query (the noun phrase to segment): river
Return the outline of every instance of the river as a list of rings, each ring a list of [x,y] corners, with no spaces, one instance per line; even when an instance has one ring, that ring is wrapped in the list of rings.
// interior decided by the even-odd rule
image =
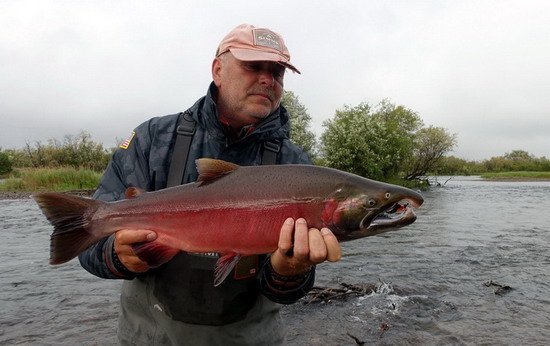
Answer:
[[[345,299],[334,299],[327,302],[297,303],[283,308],[283,317],[287,327],[288,345],[355,345],[359,343],[385,345],[438,345],[443,344],[466,345],[513,345],[517,344],[546,345],[550,343],[550,182],[487,182],[474,177],[454,177],[443,186],[424,191],[425,203],[418,211],[418,221],[400,231],[343,244],[343,258],[339,263],[318,265],[316,286],[342,289],[342,284],[376,286],[375,292],[363,296],[350,295]],[[116,343],[116,324],[120,281],[98,279],[84,271],[75,260],[57,267],[48,266],[50,226],[31,199],[0,200],[0,226],[3,239],[0,244],[0,344],[59,345],[107,345]]]

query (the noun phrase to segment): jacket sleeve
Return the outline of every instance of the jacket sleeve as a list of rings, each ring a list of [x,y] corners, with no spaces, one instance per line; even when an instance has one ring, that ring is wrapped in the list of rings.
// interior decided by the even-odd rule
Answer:
[[[284,304],[292,304],[307,294],[313,286],[315,281],[315,266],[312,267],[310,271],[296,278],[289,278],[289,280],[285,282],[278,281],[273,278],[273,272],[270,264],[270,258],[269,256],[262,267],[259,276],[260,289],[263,295],[275,303]]]
[[[116,150],[103,175],[93,198],[108,202],[123,199],[126,188],[133,186],[148,190],[150,183],[148,166],[148,153],[150,145],[148,123],[143,123],[133,133],[126,148],[121,147]],[[115,279],[131,279],[136,275],[128,271],[122,266],[113,250],[114,235],[102,239],[97,243],[87,249],[78,256],[81,266],[92,274],[102,278]]]

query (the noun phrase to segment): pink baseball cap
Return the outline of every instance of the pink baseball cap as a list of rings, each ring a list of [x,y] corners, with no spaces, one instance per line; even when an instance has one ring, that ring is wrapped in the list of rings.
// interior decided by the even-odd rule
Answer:
[[[216,52],[216,58],[229,50],[236,59],[243,61],[271,61],[276,62],[290,69],[295,72],[300,74],[300,71],[290,63],[290,55],[282,37],[278,34],[266,28],[257,28],[251,25],[245,24],[241,24],[226,35],[221,42]]]

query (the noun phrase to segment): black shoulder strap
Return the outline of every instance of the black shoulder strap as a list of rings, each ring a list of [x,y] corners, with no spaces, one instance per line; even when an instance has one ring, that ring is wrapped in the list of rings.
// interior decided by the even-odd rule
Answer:
[[[192,118],[189,111],[180,114],[179,124],[177,128],[177,136],[172,155],[167,181],[167,187],[171,187],[181,185],[187,162],[193,137],[195,132],[195,122]]]
[[[182,183],[193,138],[195,131],[195,122],[188,111],[186,111],[180,115],[179,124],[177,128],[177,136],[172,155],[167,181],[167,187],[171,187],[181,185]],[[262,165],[273,165],[277,163],[277,156],[280,150],[281,144],[279,140],[264,141],[262,156]]]
[[[273,165],[277,163],[277,156],[280,150],[281,144],[282,143],[278,140],[272,140],[264,142],[263,146],[262,161],[262,165]]]

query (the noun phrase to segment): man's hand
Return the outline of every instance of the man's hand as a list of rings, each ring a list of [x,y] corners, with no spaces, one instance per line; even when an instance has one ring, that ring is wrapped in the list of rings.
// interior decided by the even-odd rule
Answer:
[[[274,271],[280,275],[289,276],[298,275],[306,272],[310,270],[311,266],[325,261],[336,262],[341,258],[341,250],[337,239],[331,231],[327,228],[318,229],[314,228],[308,228],[306,220],[302,218],[295,221],[289,217],[282,226],[277,250],[271,256],[271,264]]]
[[[150,268],[148,264],[140,259],[134,252],[132,248],[132,244],[153,241],[158,237],[155,232],[148,230],[120,230],[115,233],[114,249],[120,261],[126,268],[132,272],[139,273],[145,272]]]

